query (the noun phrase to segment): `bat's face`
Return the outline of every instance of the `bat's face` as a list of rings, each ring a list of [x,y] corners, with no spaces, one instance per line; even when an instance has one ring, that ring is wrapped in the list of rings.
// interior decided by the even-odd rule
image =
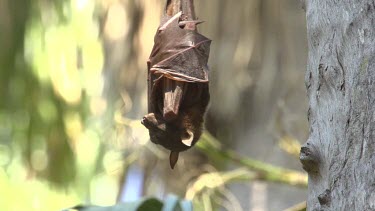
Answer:
[[[149,130],[150,136],[151,141],[156,144],[159,144],[168,149],[172,151],[177,152],[184,151],[192,147],[198,138],[194,138],[194,133],[191,129],[185,128],[182,124],[178,119],[171,123],[166,123],[160,116],[153,114],[155,113],[151,113],[144,116],[142,120],[142,124]]]

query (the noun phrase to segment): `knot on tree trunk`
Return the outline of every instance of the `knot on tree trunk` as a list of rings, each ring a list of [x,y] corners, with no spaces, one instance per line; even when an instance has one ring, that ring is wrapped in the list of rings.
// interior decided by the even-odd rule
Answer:
[[[325,190],[325,191],[318,196],[318,200],[320,205],[323,206],[329,206],[331,201],[331,191],[328,189]]]
[[[318,153],[315,147],[307,141],[301,148],[300,153],[300,162],[301,162],[303,166],[302,166],[305,171],[311,174],[317,174],[319,171],[319,165],[320,161]]]

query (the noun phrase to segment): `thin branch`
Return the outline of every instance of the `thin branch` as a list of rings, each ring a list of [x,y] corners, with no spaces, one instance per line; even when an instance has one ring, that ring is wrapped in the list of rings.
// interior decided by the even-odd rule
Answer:
[[[244,156],[240,155],[234,151],[229,149],[224,149],[218,140],[217,140],[211,135],[207,133],[204,133],[200,141],[196,144],[197,148],[201,150],[206,154],[216,159],[226,159],[230,160],[234,162],[258,173],[259,175],[258,179],[267,181],[272,182],[286,184],[306,188],[307,186],[307,174],[300,172],[279,167],[269,164]]]

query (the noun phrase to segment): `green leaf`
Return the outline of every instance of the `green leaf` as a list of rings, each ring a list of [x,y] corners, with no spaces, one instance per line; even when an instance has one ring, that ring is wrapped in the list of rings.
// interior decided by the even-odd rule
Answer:
[[[132,202],[123,203],[112,206],[107,207],[93,206],[84,206],[80,205],[63,211],[193,211],[193,206],[191,201],[185,200],[180,201],[178,197],[174,195],[168,195],[164,203],[159,200],[155,198],[151,198],[143,199]]]
[[[141,204],[137,210],[138,211],[160,211],[162,209],[163,203],[158,200],[154,198],[149,198],[151,199],[148,199]]]
[[[163,204],[162,202],[155,198],[150,198],[148,199],[144,199],[133,202],[124,203],[120,204],[115,204],[117,205],[107,207],[93,206],[77,206],[73,208],[64,211],[117,211],[161,211]]]

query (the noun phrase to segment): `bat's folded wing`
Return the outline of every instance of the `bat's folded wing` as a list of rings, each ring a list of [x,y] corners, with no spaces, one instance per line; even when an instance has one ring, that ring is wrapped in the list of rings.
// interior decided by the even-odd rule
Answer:
[[[155,36],[155,45],[150,57],[151,66],[150,70],[152,74],[161,75],[170,79],[178,81],[191,82],[208,82],[208,69],[207,65],[211,40],[200,34],[196,31],[181,28],[178,23],[180,14],[177,14],[178,17],[174,16],[160,28]]]

